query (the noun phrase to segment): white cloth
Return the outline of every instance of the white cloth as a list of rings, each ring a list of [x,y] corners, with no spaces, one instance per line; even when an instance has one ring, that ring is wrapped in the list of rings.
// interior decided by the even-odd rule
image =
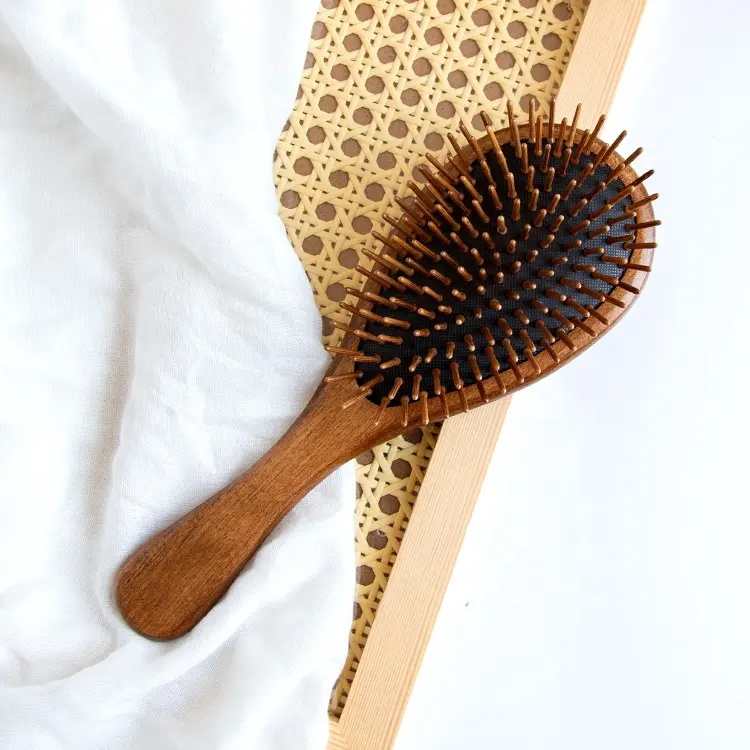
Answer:
[[[271,154],[294,97],[317,0],[72,1],[3,3],[0,13],[0,590],[0,746],[5,750],[215,749],[272,750],[324,748],[327,734],[327,700],[345,655],[353,585],[351,473],[344,469],[317,488],[283,522],[221,602],[190,634],[174,642],[152,643],[129,630],[114,609],[111,591],[113,572],[136,545],[221,487],[266,452],[303,407],[328,363],[320,342],[320,321],[304,273],[278,221]]]

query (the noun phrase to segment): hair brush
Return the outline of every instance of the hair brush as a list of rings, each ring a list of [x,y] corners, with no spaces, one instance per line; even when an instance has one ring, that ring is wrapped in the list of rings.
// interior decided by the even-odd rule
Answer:
[[[655,245],[652,200],[643,183],[652,171],[638,176],[631,167],[641,148],[624,158],[616,152],[626,132],[607,145],[598,138],[604,115],[592,131],[578,129],[580,104],[571,123],[554,123],[554,105],[546,122],[530,107],[528,122],[517,123],[509,103],[509,128],[494,132],[487,114],[481,114],[487,133],[478,141],[462,126],[468,145],[463,148],[449,135],[454,152],[444,164],[428,156],[434,170],[422,169],[423,187],[410,182],[412,201],[395,200],[404,213],[399,220],[383,217],[395,230],[389,237],[374,233],[384,246],[382,254],[361,251],[374,262],[371,268],[357,267],[369,279],[362,290],[347,290],[360,304],[341,303],[351,315],[350,324],[333,323],[346,333],[341,345],[326,347],[336,358],[306,408],[278,443],[245,474],[137,549],[120,568],[116,583],[116,598],[125,620],[143,635],[161,640],[180,636],[193,627],[222,596],[273,528],[311,488],[341,464],[413,427],[449,417],[514,392],[561,367],[609,330],[632,304],[647,279]]]

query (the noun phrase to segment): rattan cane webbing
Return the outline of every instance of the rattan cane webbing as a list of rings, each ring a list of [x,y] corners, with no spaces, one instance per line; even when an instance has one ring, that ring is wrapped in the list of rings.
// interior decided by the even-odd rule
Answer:
[[[346,318],[337,310],[347,285],[362,285],[355,268],[361,248],[381,249],[369,232],[389,229],[380,217],[391,208],[394,195],[406,195],[406,180],[424,181],[414,167],[425,163],[426,152],[442,158],[448,148],[446,133],[458,134],[461,119],[480,133],[479,110],[487,110],[499,128],[505,125],[506,97],[520,110],[527,111],[531,96],[544,111],[561,80],[589,0],[417,0],[323,1],[314,24],[296,105],[278,144],[275,166],[280,212],[290,238],[307,271],[323,318],[323,336],[326,343],[336,343],[340,337],[330,320]],[[412,431],[359,458],[357,466],[357,586],[348,660],[332,695],[330,713],[340,715],[439,432],[439,425]]]

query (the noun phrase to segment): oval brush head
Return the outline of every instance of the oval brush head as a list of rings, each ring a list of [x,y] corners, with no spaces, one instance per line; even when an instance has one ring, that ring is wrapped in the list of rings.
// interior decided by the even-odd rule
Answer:
[[[494,133],[488,115],[481,113],[488,134],[478,141],[462,126],[468,145],[462,151],[453,137],[448,137],[456,152],[443,164],[428,156],[435,172],[423,168],[424,188],[410,182],[413,201],[395,200],[404,212],[400,220],[384,217],[395,231],[388,237],[373,233],[385,245],[382,255],[363,251],[373,262],[372,268],[356,267],[370,280],[363,290],[347,289],[360,305],[342,304],[353,316],[351,325],[334,324],[349,334],[342,347],[328,347],[331,352],[348,356],[355,362],[359,393],[344,403],[345,408],[365,398],[380,405],[376,422],[390,406],[402,408],[404,425],[409,421],[409,401],[418,401],[423,422],[450,416],[447,395],[457,390],[462,410],[510,392],[554,370],[611,327],[631,304],[647,279],[655,246],[652,200],[642,184],[654,171],[637,176],[631,166],[642,148],[623,158],[615,151],[627,134],[623,132],[608,146],[597,137],[605,118],[601,117],[592,132],[577,130],[580,104],[569,127],[566,120],[542,122],[531,107],[528,123],[517,125],[509,102],[510,127]]]

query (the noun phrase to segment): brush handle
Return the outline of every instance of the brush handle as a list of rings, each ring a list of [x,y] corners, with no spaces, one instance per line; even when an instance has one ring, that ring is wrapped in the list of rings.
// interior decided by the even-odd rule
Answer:
[[[121,567],[116,580],[116,600],[124,618],[137,632],[154,639],[171,639],[184,634],[197,624],[226,591],[267,536],[296,503],[333,470],[382,439],[363,427],[355,409],[342,411],[340,394],[322,385],[303,413],[276,445],[249,470],[226,488],[150,539],[134,552]]]

